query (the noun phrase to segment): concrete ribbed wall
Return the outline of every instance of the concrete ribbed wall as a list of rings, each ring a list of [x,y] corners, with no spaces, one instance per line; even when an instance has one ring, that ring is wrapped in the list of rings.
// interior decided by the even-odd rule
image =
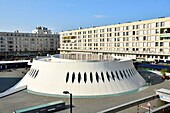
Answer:
[[[68,60],[60,61],[56,58],[52,58],[52,59],[47,61],[43,60],[34,60],[32,66],[30,70],[20,82],[17,86],[18,87],[25,85],[27,85],[27,89],[34,92],[47,94],[58,95],[63,95],[63,91],[67,91],[71,92],[74,96],[94,96],[109,95],[127,92],[131,91],[136,90],[145,85],[145,81],[139,74],[134,67],[132,62],[131,60],[109,61],[76,61]],[[98,75],[95,74],[97,73]]]

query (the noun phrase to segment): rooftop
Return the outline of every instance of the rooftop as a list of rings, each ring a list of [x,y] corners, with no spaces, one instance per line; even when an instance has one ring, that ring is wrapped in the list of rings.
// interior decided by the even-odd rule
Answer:
[[[79,54],[78,56],[73,54],[71,55],[62,55],[56,54],[58,55],[55,55],[44,57],[37,58],[36,60],[50,62],[101,62],[114,61],[119,62],[117,61],[122,61],[131,60],[130,58],[118,57],[110,57],[105,59],[101,59],[97,56],[89,55],[87,56],[83,54],[80,56]]]

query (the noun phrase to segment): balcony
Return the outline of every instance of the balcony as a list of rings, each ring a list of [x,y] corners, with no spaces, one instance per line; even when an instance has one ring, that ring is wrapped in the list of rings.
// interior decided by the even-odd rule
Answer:
[[[170,33],[163,33],[165,34],[161,34],[160,37],[170,37]]]
[[[170,38],[170,28],[161,28],[160,31],[161,31],[160,34],[161,32],[160,36],[160,40],[169,40]]]

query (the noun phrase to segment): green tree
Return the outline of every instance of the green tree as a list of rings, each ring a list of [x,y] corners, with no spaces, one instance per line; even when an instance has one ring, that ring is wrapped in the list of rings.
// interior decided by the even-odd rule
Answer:
[[[166,76],[166,72],[169,70],[166,68],[162,69],[160,71],[162,75],[162,76]]]

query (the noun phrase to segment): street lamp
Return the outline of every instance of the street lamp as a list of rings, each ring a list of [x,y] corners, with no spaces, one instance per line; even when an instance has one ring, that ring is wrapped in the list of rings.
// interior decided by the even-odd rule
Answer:
[[[63,91],[63,94],[70,94],[70,113],[72,113],[72,93],[71,93],[68,91]]]

